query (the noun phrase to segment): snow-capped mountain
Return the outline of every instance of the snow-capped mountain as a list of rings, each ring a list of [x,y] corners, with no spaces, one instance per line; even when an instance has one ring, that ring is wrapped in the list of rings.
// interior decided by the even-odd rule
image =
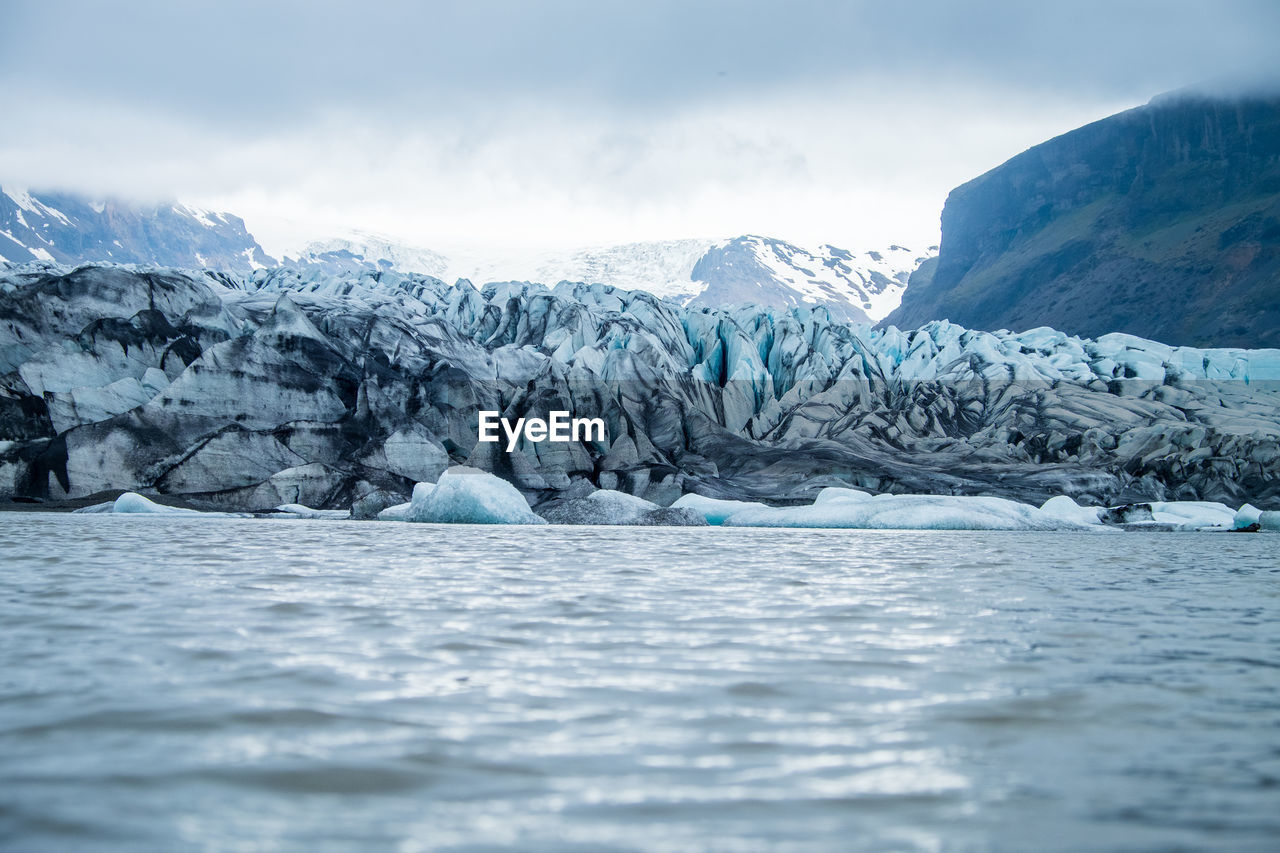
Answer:
[[[496,247],[432,250],[405,245],[387,237],[359,233],[309,244],[296,254],[286,253],[285,263],[315,264],[330,273],[385,269],[429,274],[448,281],[466,279],[477,284],[495,281],[525,281],[552,284],[562,281],[605,284],[626,290],[640,290],[680,303],[716,307],[749,303],[777,308],[824,305],[839,319],[861,322],[877,322],[898,306],[910,274],[937,250],[934,246],[922,253],[896,245],[880,250],[854,252],[825,244],[810,250],[774,238],[750,235],[721,240],[696,239],[643,242],[565,250],[524,250]]]
[[[750,303],[777,308],[824,305],[837,317],[856,322],[875,322],[886,316],[900,304],[910,274],[937,249],[933,247],[923,254],[894,244],[883,251],[853,252],[825,244],[812,251],[772,238],[748,235],[712,246],[697,262],[691,272],[692,280],[705,285],[692,302],[713,307]]]
[[[247,230],[242,219],[229,213],[214,212],[178,203],[153,206],[136,205],[114,200],[97,201],[66,193],[34,193],[6,185],[0,188],[0,261],[19,263],[31,261],[53,261],[64,263],[100,261],[244,271],[276,265]]]
[[[98,201],[67,193],[34,193],[10,187],[0,190],[0,261],[76,263],[113,262],[244,272],[274,266],[317,268],[328,275],[386,271],[427,274],[448,281],[466,279],[478,285],[495,281],[527,281],[552,285],[561,281],[603,284],[630,291],[639,290],[682,304],[716,307],[750,303],[775,308],[824,305],[837,319],[876,323],[899,305],[909,276],[937,247],[920,252],[898,246],[854,252],[827,244],[810,249],[769,237],[749,235],[720,240],[688,239],[560,249],[509,248],[500,245],[429,248],[375,233],[355,231],[300,245],[275,247],[280,263],[266,253],[238,216],[177,203],[150,207],[118,201]]]
[[[389,270],[422,273],[442,278],[448,274],[449,259],[429,249],[411,246],[381,235],[360,231],[353,231],[344,235],[308,243],[295,253],[283,253],[282,266],[318,266],[327,273],[334,275],[350,272]]]
[[[496,281],[528,281],[553,284],[563,281],[605,284],[627,290],[642,290],[659,297],[685,303],[706,287],[692,279],[692,270],[700,259],[716,242],[708,239],[679,240],[640,242],[559,250],[520,250],[470,247],[449,250],[446,280],[464,278],[477,283]]]

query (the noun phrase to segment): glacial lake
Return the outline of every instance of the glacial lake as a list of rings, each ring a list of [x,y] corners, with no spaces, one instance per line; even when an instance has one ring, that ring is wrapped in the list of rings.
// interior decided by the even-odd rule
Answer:
[[[0,847],[17,850],[642,850],[647,851],[1274,850],[1280,825],[1280,537],[1266,534],[1036,533],[443,526],[385,523],[3,513],[0,517]]]

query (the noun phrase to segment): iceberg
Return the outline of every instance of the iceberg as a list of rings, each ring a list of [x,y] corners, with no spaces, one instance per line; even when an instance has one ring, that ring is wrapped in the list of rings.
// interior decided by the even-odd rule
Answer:
[[[407,502],[388,507],[380,511],[376,516],[377,520],[384,521],[407,521],[410,508],[411,508],[411,502]]]
[[[1151,502],[1153,520],[1158,523],[1173,524],[1183,529],[1216,528],[1228,528],[1233,527],[1235,512],[1224,504],[1216,502],[1194,501],[1178,501],[1174,502]]]
[[[841,487],[828,487],[821,490],[814,502],[815,506],[837,501],[860,501],[872,499],[872,495],[868,492],[856,489]]]
[[[1079,529],[1082,525],[1050,515],[1035,507],[996,497],[917,495],[895,495],[883,494],[870,499],[852,498],[837,498],[809,506],[741,510],[725,520],[725,526],[748,527],[767,527],[950,530],[1034,530]]]
[[[459,466],[445,471],[437,484],[421,483],[416,486],[404,521],[427,523],[496,524],[521,524],[539,525],[548,523],[532,512],[526,500],[514,486],[498,477],[474,468]]]
[[[1236,512],[1230,522],[1230,526],[1234,529],[1240,530],[1249,528],[1256,524],[1260,530],[1280,531],[1280,512],[1274,511],[1263,511],[1250,504],[1246,503]]]
[[[215,512],[204,512],[196,510],[169,506],[157,503],[135,492],[125,492],[114,501],[74,510],[73,513],[97,513],[205,517],[227,517],[233,514]]]
[[[698,511],[683,507],[664,508],[644,499],[614,490],[599,490],[583,498],[566,500],[544,511],[542,516],[554,524],[604,525],[685,526],[704,526],[708,523]]]
[[[708,525],[722,525],[728,517],[737,512],[748,509],[768,509],[764,503],[711,498],[691,493],[682,496],[671,505],[671,509],[685,509],[700,513]]]
[[[396,520],[413,521],[425,521],[427,502],[436,487],[436,483],[430,482],[420,482],[415,485],[411,494],[411,498],[404,513],[404,517]]]
[[[1099,507],[1083,507],[1070,497],[1062,494],[1049,499],[1041,507],[1041,512],[1051,517],[1076,524],[1085,525],[1098,525],[1102,524]]]
[[[1235,529],[1244,529],[1256,524],[1260,525],[1262,512],[1251,504],[1247,503],[1238,509],[1233,517],[1232,526]]]
[[[301,504],[293,503],[285,504],[275,507],[276,512],[306,519],[349,519],[351,514],[348,510],[318,510]]]

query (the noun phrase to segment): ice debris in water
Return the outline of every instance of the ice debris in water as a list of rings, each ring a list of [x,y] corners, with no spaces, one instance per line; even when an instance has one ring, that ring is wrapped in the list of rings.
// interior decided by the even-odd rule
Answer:
[[[1081,506],[1070,496],[1060,495],[1049,499],[1040,508],[1041,512],[1051,517],[1081,525],[1101,525],[1100,507],[1087,507]]]
[[[543,514],[548,521],[557,524],[615,525],[672,526],[705,526],[707,522],[699,512],[681,507],[664,508],[647,500],[615,490],[598,490],[585,497],[567,500],[545,510]]]
[[[1236,529],[1243,529],[1260,522],[1261,511],[1251,504],[1247,503],[1238,509],[1233,517],[1232,526]]]
[[[1035,507],[996,497],[883,494],[867,498],[856,495],[842,497],[836,495],[810,506],[741,510],[724,521],[726,526],[887,529],[987,530],[1043,530],[1080,528],[1079,524],[1050,515]]]
[[[1107,531],[1121,524],[1187,530],[1227,530],[1233,525],[1240,528],[1260,519],[1262,528],[1267,528],[1268,515],[1274,516],[1275,529],[1280,529],[1280,513],[1246,513],[1247,507],[1236,513],[1222,503],[1199,501],[1154,502],[1111,508],[1082,506],[1069,496],[1062,495],[1049,499],[1039,508],[996,497],[870,494],[854,489],[830,488],[822,490],[812,506],[745,509],[730,515],[724,522],[727,526],[862,528],[870,529],[1037,530],[1093,528]]]
[[[821,489],[813,505],[821,505],[836,501],[857,501],[868,500],[873,497],[869,492],[845,487],[829,487]]]
[[[513,485],[491,474],[473,468],[458,466],[445,471],[436,485],[422,483],[415,486],[414,494],[403,520],[415,522],[436,523],[503,524],[547,524],[545,520],[533,513],[526,500]]]
[[[349,510],[321,510],[312,508],[301,504],[293,503],[280,505],[275,508],[277,512],[301,518],[312,519],[349,519],[351,514]]]
[[[190,509],[167,506],[154,502],[136,492],[125,492],[114,501],[83,508],[73,511],[77,513],[96,513],[191,516],[226,517],[227,513],[206,512]]]
[[[377,519],[381,521],[407,521],[410,508],[411,508],[411,502],[407,502],[388,507],[380,511],[377,515]]]
[[[747,509],[767,509],[763,503],[711,498],[691,493],[682,496],[673,503],[671,508],[688,509],[701,514],[709,525],[722,525],[727,518],[736,512]]]
[[[1256,523],[1263,530],[1280,531],[1280,512],[1274,511],[1262,511],[1250,504],[1244,504],[1235,514],[1232,520],[1232,526],[1236,529],[1245,529]]]
[[[1153,521],[1157,523],[1174,524],[1183,528],[1228,528],[1233,526],[1235,512],[1224,504],[1216,502],[1198,501],[1178,501],[1174,502],[1151,502]]]

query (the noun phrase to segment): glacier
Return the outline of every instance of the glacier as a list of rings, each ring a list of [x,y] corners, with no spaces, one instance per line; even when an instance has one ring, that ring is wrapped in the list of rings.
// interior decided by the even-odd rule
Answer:
[[[1051,330],[977,332],[941,320],[909,331],[841,321],[822,305],[705,307],[596,284],[446,283],[432,276],[370,270],[331,275],[318,267],[227,272],[125,266],[32,264],[0,269],[0,495],[47,501],[85,498],[110,489],[176,495],[205,510],[268,510],[288,503],[329,510],[363,505],[370,516],[409,499],[415,483],[439,481],[450,466],[468,465],[508,482],[533,510],[601,490],[624,492],[665,509],[684,496],[788,506],[812,504],[830,487],[878,494],[1000,497],[1039,507],[1058,495],[1095,507],[1197,501],[1280,510],[1280,350],[1178,348],[1121,334],[1088,340]],[[476,416],[482,408],[512,419],[560,410],[605,420],[604,441],[519,444],[513,454],[477,441]]]

